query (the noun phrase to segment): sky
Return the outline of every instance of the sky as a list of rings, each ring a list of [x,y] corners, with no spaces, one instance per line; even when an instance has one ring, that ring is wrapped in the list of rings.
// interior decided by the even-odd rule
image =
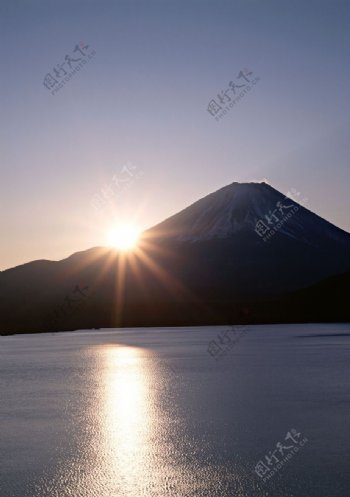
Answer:
[[[113,226],[121,222],[137,224],[141,229],[147,229],[211,192],[233,182],[266,181],[284,194],[296,188],[307,201],[306,207],[349,232],[350,141],[350,2],[337,0],[258,0],[144,0],[140,1],[70,0],[0,0],[1,61],[0,100],[1,123],[0,144],[0,270],[38,259],[60,260],[77,251],[107,244],[107,235]],[[218,108],[228,106],[249,81],[250,89],[222,115]],[[213,99],[216,105],[211,114],[207,107]],[[61,83],[75,69],[68,80]]]

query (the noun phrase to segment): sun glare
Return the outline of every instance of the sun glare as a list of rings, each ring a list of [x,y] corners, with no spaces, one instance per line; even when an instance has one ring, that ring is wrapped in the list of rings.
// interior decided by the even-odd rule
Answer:
[[[131,250],[137,246],[138,239],[140,235],[140,231],[134,226],[125,224],[114,227],[109,233],[107,239],[108,245],[112,246],[120,250],[125,251]]]

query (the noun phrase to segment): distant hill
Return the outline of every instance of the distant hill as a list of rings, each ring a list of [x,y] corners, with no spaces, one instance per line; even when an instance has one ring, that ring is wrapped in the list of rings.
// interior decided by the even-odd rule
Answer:
[[[286,197],[266,183],[232,183],[198,201],[144,233],[138,249],[134,253],[126,254],[100,247],[76,253],[61,261],[34,261],[0,273],[0,333],[33,332],[119,326],[141,326],[225,324],[239,322],[281,322],[339,320],[347,321],[350,317],[344,294],[349,290],[350,252],[350,235],[310,211],[291,198]]]

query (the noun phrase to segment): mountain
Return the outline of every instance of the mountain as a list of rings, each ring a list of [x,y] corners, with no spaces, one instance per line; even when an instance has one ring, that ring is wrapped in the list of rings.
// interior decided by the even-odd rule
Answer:
[[[224,239],[230,238],[243,233],[253,234],[257,222],[261,220],[272,229],[274,224],[278,224],[276,217],[282,219],[291,214],[287,221],[278,230],[280,234],[316,246],[334,240],[341,242],[349,243],[349,234],[329,223],[300,205],[293,197],[301,194],[296,192],[288,197],[283,195],[265,182],[259,183],[239,183],[235,182],[205,197],[151,229],[150,233],[160,238],[172,239],[180,241],[201,241],[219,238]],[[294,206],[298,214],[294,216]]]
[[[207,288],[209,294],[215,287],[220,293],[225,289],[230,295],[235,294],[240,297],[265,296],[293,290],[310,285],[328,276],[348,270],[350,261],[349,257],[350,235],[310,211],[291,198],[287,198],[279,192],[265,183],[233,183],[196,202],[192,205],[149,230],[145,235],[173,249],[187,259],[186,263],[177,268],[181,278],[185,278],[188,284],[200,292]],[[204,271],[206,275],[198,278],[199,273]]]
[[[314,304],[309,312],[305,307],[307,302],[334,300],[334,285],[324,284],[321,294],[312,288],[326,279],[350,271],[350,235],[308,210],[294,199],[301,195],[295,191],[287,197],[265,183],[233,183],[205,197],[154,227],[144,232],[137,251],[127,255],[105,248],[94,248],[77,253],[62,261],[36,261],[0,272],[0,333],[29,332],[115,326],[151,326],[201,324],[226,324],[230,322],[267,322],[305,320],[317,320],[322,314]],[[327,315],[331,320],[344,319],[345,314],[334,305]]]

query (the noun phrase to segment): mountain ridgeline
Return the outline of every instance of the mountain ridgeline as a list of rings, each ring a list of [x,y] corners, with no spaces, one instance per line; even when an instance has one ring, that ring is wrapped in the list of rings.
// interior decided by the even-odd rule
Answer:
[[[125,326],[162,326],[323,321],[348,321],[350,317],[346,300],[350,284],[350,235],[310,211],[301,204],[298,192],[285,196],[265,183],[233,183],[207,196],[143,233],[138,249],[128,254],[105,248],[92,248],[56,262],[43,260],[31,262],[0,273],[0,334]]]

